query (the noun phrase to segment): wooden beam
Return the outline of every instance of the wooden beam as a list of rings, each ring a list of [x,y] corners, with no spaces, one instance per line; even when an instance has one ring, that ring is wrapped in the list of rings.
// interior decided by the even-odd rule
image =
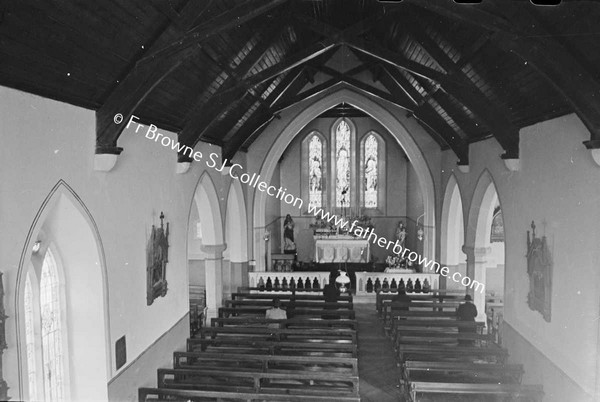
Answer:
[[[469,145],[460,136],[437,112],[429,103],[425,102],[423,97],[399,71],[388,67],[382,67],[387,74],[382,77],[382,82],[389,89],[398,92],[406,91],[410,97],[419,100],[420,106],[414,108],[414,116],[422,123],[426,125],[441,138],[443,142],[454,152],[458,159],[458,164],[468,164],[469,156]]]
[[[219,89],[211,98],[207,103],[200,97],[190,109],[189,116],[191,116],[179,134],[179,142],[191,146],[195,145],[200,138],[210,129],[220,115],[235,103],[235,101],[243,97],[248,88],[244,86],[239,86],[236,92],[231,92],[229,97],[224,97],[223,93],[232,88],[239,82],[237,78],[245,76],[256,64],[261,59],[272,44],[272,39],[282,33],[285,25],[274,24],[265,26],[260,35],[261,39],[250,51],[238,66],[232,72],[229,68],[228,76]],[[226,61],[220,64],[227,65]],[[281,16],[284,21],[288,19]]]
[[[289,71],[287,74],[279,84],[269,95],[266,99],[266,103],[272,105],[287,91],[292,90],[293,85],[301,80],[305,73],[304,67],[297,67],[297,71]],[[230,160],[233,157],[245,140],[243,136],[238,135],[238,133],[246,131],[249,124],[251,124],[251,120],[256,120],[255,116],[263,112],[263,108],[259,108],[250,119],[249,118],[246,122],[231,139],[227,139],[223,151],[223,155]],[[264,120],[266,121],[270,116],[267,116]],[[255,126],[252,130],[256,130]]]
[[[262,15],[268,11],[288,1],[286,0],[248,0],[200,25],[191,29],[176,41],[160,49],[154,50],[138,61],[138,65],[155,62],[155,61],[174,56],[182,52],[191,47],[195,47],[211,37],[219,33],[239,26]]]
[[[101,107],[96,113],[97,152],[101,153],[109,151],[117,154],[121,149],[117,147],[117,140],[135,110],[152,90],[166,77],[178,67],[183,61],[196,52],[196,48],[188,46],[170,57],[164,57],[155,58],[155,62],[150,64],[144,64],[133,69],[129,73],[112,92]],[[179,13],[181,17],[177,24],[172,24],[175,29],[191,29],[199,16],[205,8],[204,2],[194,0],[187,3]],[[236,15],[246,22],[250,19],[260,15],[254,12],[248,17],[228,12],[211,19],[203,26],[206,32],[201,37],[205,39],[232,26],[230,21],[224,20],[223,16],[230,18]],[[151,55],[159,50],[157,44],[162,43],[169,37],[169,30],[167,27],[148,50]],[[123,123],[115,124],[117,114],[121,116]],[[278,4],[286,0],[276,0]],[[213,27],[210,31],[205,26]],[[239,13],[239,9],[235,8]]]
[[[501,49],[515,54],[532,66],[541,74],[567,99],[591,134],[590,140],[583,143],[589,148],[600,148],[600,83],[577,60],[568,50],[554,39],[536,20],[534,15],[530,12],[528,3],[502,4],[502,11],[490,4],[486,6],[495,10],[493,14],[478,6],[462,7],[454,5],[451,0],[438,2],[407,0],[411,3],[442,15],[494,32],[493,42]]]
[[[505,153],[504,157],[517,158],[519,153],[519,129],[510,122],[510,113],[506,107],[492,102],[477,87],[457,66],[451,58],[423,31],[422,27],[426,22],[420,20],[417,26],[414,20],[405,22],[410,29],[409,33],[449,75],[442,84],[445,89],[472,111],[487,127],[504,149]],[[446,38],[449,42],[452,38]]]
[[[406,96],[393,95],[380,89],[376,88],[357,79],[348,76],[326,66],[319,66],[318,68],[323,72],[335,78],[359,89],[376,97],[387,101],[406,110],[412,110],[412,105]]]

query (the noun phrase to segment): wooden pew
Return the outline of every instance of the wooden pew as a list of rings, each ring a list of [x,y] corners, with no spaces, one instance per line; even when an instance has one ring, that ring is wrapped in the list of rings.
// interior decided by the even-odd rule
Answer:
[[[490,335],[487,334],[450,332],[428,331],[396,331],[395,337],[393,339],[393,343],[396,348],[401,344],[438,344],[442,343],[449,344],[457,344],[459,340],[468,340],[473,341],[474,344],[480,346],[489,346],[493,344],[493,340]]]
[[[208,390],[246,392],[274,392],[285,394],[317,395],[334,397],[338,395],[358,396],[359,386],[358,376],[330,372],[298,371],[274,372],[215,370],[198,368],[174,369],[157,369],[158,388]]]
[[[282,328],[301,328],[305,327],[312,328],[348,328],[356,330],[357,328],[357,321],[354,319],[325,319],[318,317],[313,317],[303,316],[285,320],[274,320],[257,317],[243,317],[215,318],[211,318],[211,326],[215,327],[236,326],[246,326],[263,327],[271,323],[279,323]],[[331,313],[331,310],[327,310]]]
[[[456,383],[418,382],[410,382],[410,401],[419,401],[418,395],[429,395],[433,394],[444,395],[475,395],[482,396],[510,398],[510,401],[529,402],[542,402],[543,392],[541,385],[498,384],[491,383],[487,384]]]
[[[342,318],[353,319],[355,318],[355,313],[353,310],[343,309],[343,303],[328,303],[328,304],[340,306],[338,310],[310,308],[295,308],[293,312],[294,316],[305,316],[316,317],[336,315]],[[243,307],[239,308],[227,307],[222,307],[218,309],[218,314],[219,318],[226,318],[230,316],[249,315],[260,316],[264,316],[266,311],[269,307]]]
[[[291,293],[288,294],[279,292],[267,293],[269,292],[255,293],[251,293],[235,292],[237,293],[232,293],[231,298],[234,300],[271,300],[274,298],[278,298],[283,301],[288,300],[292,297]],[[324,296],[321,294],[300,293],[293,296],[297,300],[324,300]],[[352,295],[346,294],[338,296],[338,302],[352,302]]]
[[[260,340],[222,339],[187,339],[187,351],[192,352],[208,351],[213,352],[244,353],[255,354],[264,353],[272,355],[309,355],[313,353],[323,354],[338,355],[343,354],[344,356],[357,357],[357,345],[346,341],[293,342],[282,341]]]
[[[409,382],[417,381],[426,382],[453,382],[448,380],[459,378],[465,382],[465,378],[472,380],[471,382],[480,382],[511,383],[520,384],[524,370],[522,365],[518,364],[468,363],[470,362],[442,362],[420,361],[406,361],[402,366],[404,382]]]
[[[457,331],[461,329],[465,332],[473,331],[476,333],[482,333],[485,323],[481,322],[463,321],[446,319],[442,320],[404,320],[394,319],[391,323],[391,335],[392,339],[395,339],[398,331],[405,330],[426,330],[449,331]]]
[[[331,396],[307,395],[292,395],[273,393],[232,392],[214,391],[205,391],[150,388],[145,387],[138,390],[138,402],[154,402],[159,400],[163,400],[187,402],[200,399],[220,401],[224,400],[243,401],[267,401],[290,402],[331,402]],[[341,402],[360,402],[359,396],[348,396],[340,395],[335,397],[335,400]]]
[[[225,336],[233,336],[237,339],[249,339],[262,337],[262,339],[269,336],[279,340],[285,339],[290,340],[330,339],[337,340],[347,340],[353,343],[357,343],[356,330],[347,329],[325,328],[302,328],[286,329],[262,327],[249,327],[239,326],[237,327],[205,327],[201,329],[200,334],[201,338],[209,337],[221,339]]]
[[[456,311],[433,311],[425,310],[419,311],[410,309],[412,310],[405,311],[407,310],[392,310],[386,320],[384,318],[384,328],[390,329],[391,324],[391,320],[402,319],[402,318],[406,319],[408,318],[412,319],[419,318],[427,319],[431,320],[448,319],[456,320]]]
[[[451,311],[455,312],[460,304],[460,301],[455,301],[440,303],[437,301],[414,301],[409,303],[407,302],[400,302],[384,301],[382,304],[380,316],[385,322],[391,315],[391,310],[404,310],[408,309],[408,311]]]
[[[464,299],[465,294],[460,292],[448,290],[431,290],[427,293],[407,293],[412,301],[437,301],[438,303],[442,303],[446,301],[459,301]],[[388,293],[379,292],[376,296],[376,307],[378,314],[381,314],[382,306],[385,301],[390,301],[398,292]]]
[[[398,346],[398,358],[402,363],[409,360],[430,361],[442,361],[447,360],[470,361],[483,359],[503,364],[508,356],[507,350],[499,347],[477,347],[457,346],[435,345],[403,344]]]
[[[328,307],[338,309],[353,309],[353,303],[349,302],[328,302],[316,300],[303,300],[289,301],[281,300],[281,308],[288,308],[292,305],[295,309],[297,308],[308,309],[312,308],[317,309],[323,309]],[[273,305],[271,300],[225,300],[225,307],[264,307],[269,308]]]
[[[354,376],[358,376],[358,359],[350,357],[330,357],[308,356],[285,356],[246,354],[220,353],[199,352],[174,352],[173,365],[174,368],[189,368],[199,365],[205,368],[209,367],[214,368],[228,369],[229,370],[255,368],[262,371],[275,371],[283,369],[289,370],[292,369],[310,369],[314,371],[333,371],[339,373],[346,373]]]

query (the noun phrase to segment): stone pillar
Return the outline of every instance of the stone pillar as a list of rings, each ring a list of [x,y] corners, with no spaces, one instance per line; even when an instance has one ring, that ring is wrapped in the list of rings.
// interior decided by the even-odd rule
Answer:
[[[487,317],[485,313],[485,289],[486,279],[487,257],[491,252],[491,247],[474,247],[465,245],[462,249],[467,256],[467,275],[472,281],[476,281],[484,285],[477,290],[475,286],[466,288],[467,293],[471,295],[478,312],[477,321],[481,321],[487,324]]]
[[[206,295],[207,317],[207,322],[212,318],[217,317],[218,313],[218,308],[222,306],[223,295],[222,272],[222,254],[226,247],[223,243],[222,245],[218,245],[202,246],[201,248],[203,253],[206,254],[205,263],[205,277]]]

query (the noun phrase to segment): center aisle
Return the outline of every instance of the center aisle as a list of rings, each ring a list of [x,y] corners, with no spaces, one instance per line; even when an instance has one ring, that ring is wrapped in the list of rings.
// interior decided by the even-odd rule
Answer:
[[[362,402],[375,402],[402,401],[399,387],[400,370],[397,366],[391,341],[386,336],[380,320],[378,319],[374,303],[367,304],[354,304],[354,309],[358,323],[358,360],[360,384],[359,389]]]

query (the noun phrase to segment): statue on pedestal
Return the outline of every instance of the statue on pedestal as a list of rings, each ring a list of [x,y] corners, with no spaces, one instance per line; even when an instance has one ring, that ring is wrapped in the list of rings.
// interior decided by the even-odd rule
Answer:
[[[406,240],[406,228],[401,220],[400,222],[399,220],[395,233],[395,238],[398,242],[398,244],[404,248],[405,238]]]
[[[295,225],[293,220],[290,214],[287,214],[283,224],[284,228],[284,253],[288,254],[294,254],[296,251],[296,246],[294,240],[294,229]]]

